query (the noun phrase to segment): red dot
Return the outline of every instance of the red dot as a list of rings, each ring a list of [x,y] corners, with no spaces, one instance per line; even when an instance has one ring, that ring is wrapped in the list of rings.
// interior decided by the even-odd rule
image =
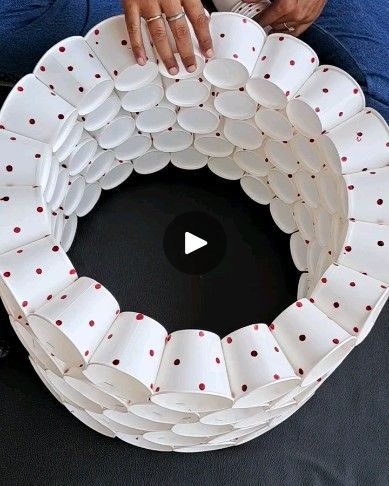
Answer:
[[[48,301],[52,299],[53,298],[52,294],[49,294],[47,297],[47,299]]]
[[[217,364],[221,364],[219,363],[221,362],[219,357],[216,357],[215,360]]]
[[[324,88],[322,89],[323,93],[328,93],[329,92],[328,88]]]
[[[97,35],[99,34],[99,30],[97,29],[95,29],[94,34]]]
[[[321,280],[322,283],[327,283],[327,278],[323,277]]]
[[[205,391],[205,384],[204,383],[200,383],[199,385],[199,389],[203,391],[204,389]]]
[[[239,55],[238,57],[238,54],[233,54],[233,58],[238,59]]]
[[[338,116],[341,117],[345,114],[341,111],[342,112],[339,112]]]
[[[226,341],[229,345],[230,344],[232,343],[232,338],[230,337],[228,337]]]
[[[75,269],[71,269],[69,272],[70,275],[75,275],[76,274],[76,270]]]
[[[143,320],[144,316],[143,314],[139,313],[136,315],[136,320]]]
[[[5,278],[9,278],[11,275],[12,274],[8,271],[7,271],[3,273],[3,275]]]
[[[381,247],[384,246],[384,241],[381,240],[377,242],[377,245]]]
[[[279,352],[279,349],[276,345],[274,348],[275,352]]]
[[[359,328],[358,327],[354,327],[353,330],[356,334],[357,333],[359,332]]]
[[[270,74],[266,73],[264,76],[265,79],[269,79],[270,78]]]
[[[353,190],[354,189],[354,185],[349,185],[348,188],[349,190]]]
[[[23,301],[22,304],[23,309],[24,308],[28,306],[28,301]]]
[[[293,66],[295,65],[295,61],[294,60],[290,60],[290,65]]]
[[[111,335],[110,333],[107,337],[107,339],[111,339],[113,336],[112,332]]]
[[[6,171],[8,172],[12,172],[13,170],[13,166],[11,165],[7,165],[6,167]]]
[[[371,311],[372,309],[373,308],[369,305],[367,305],[366,308],[367,311]]]
[[[244,384],[244,386],[243,384],[241,388],[243,392],[246,392],[247,390],[247,385]]]
[[[199,331],[199,336],[202,337],[206,334],[202,331]]]
[[[20,92],[24,91],[24,88],[21,86],[20,86],[16,89]]]
[[[100,77],[101,79],[101,75],[98,73],[96,73],[95,76],[95,78],[99,79]]]
[[[29,119],[29,123],[32,125],[36,124],[35,123],[35,119]]]
[[[279,36],[279,41],[283,41],[284,39],[284,38],[282,35],[280,38]]]
[[[300,369],[298,370],[300,375],[303,375],[304,373],[303,369],[302,368],[298,368]]]
[[[168,335],[165,339],[166,342],[169,342],[171,339],[171,335]]]
[[[46,70],[45,66],[41,65],[43,66],[40,66],[40,70],[43,72]]]
[[[68,71],[71,71],[69,72],[73,71],[74,67],[73,69],[73,66],[69,66],[67,67]]]
[[[61,326],[62,325],[62,321],[60,320],[56,320],[56,324],[57,326]]]
[[[355,287],[356,285],[356,283],[352,281],[352,283],[351,281],[349,285],[352,287]]]
[[[85,351],[84,355],[85,357],[89,355],[89,350]]]
[[[156,387],[155,391],[158,393],[160,391],[160,387]]]
[[[101,287],[101,284],[97,283],[96,285],[95,283],[95,289],[101,289],[102,285]]]
[[[338,302],[334,302],[333,304],[334,308],[339,308],[340,304]]]
[[[64,48],[66,47],[61,46],[59,48],[59,52],[63,53],[63,51],[64,53],[66,49]]]
[[[175,359],[173,363],[174,363],[175,366],[178,366],[180,363],[180,359]]]
[[[305,341],[306,340],[306,336],[304,335],[300,335],[299,338],[300,341]]]
[[[319,107],[315,107],[315,112],[318,112],[316,113],[320,112],[320,108]]]
[[[155,353],[153,349],[150,349],[149,352],[150,356],[153,357]]]
[[[272,323],[269,325],[269,328],[272,332],[275,328],[275,325],[276,324]]]
[[[339,339],[335,338],[331,341],[335,344],[339,344]]]
[[[13,231],[17,234],[21,232],[21,228],[19,227],[15,227]]]
[[[345,247],[345,251],[347,252],[351,252],[352,248],[352,247],[348,245],[348,246]]]
[[[118,71],[116,70],[114,70],[113,73],[116,77],[118,75]]]
[[[286,96],[288,97],[290,95],[290,91],[288,89],[285,93]]]
[[[315,58],[313,56],[311,59],[311,63],[314,63],[315,62]]]
[[[6,202],[10,201],[9,200],[9,198],[10,197],[6,196],[0,199],[0,200]]]
[[[80,87],[78,88],[80,92],[83,92],[84,90],[84,88],[82,87]]]
[[[354,94],[358,94],[359,90],[356,88],[354,88],[353,91]]]
[[[279,380],[280,378],[281,377],[277,374],[276,374],[272,377],[276,380]]]
[[[122,40],[121,43],[123,46],[127,45],[127,40]]]
[[[113,365],[117,366],[120,362],[120,360],[118,359],[114,359],[112,362]]]
[[[37,274],[40,275],[43,273],[42,269],[41,268],[37,268],[36,271]]]
[[[225,34],[221,33],[223,34],[220,34],[220,37],[223,38],[225,37]]]
[[[251,356],[253,357],[257,357],[258,356],[258,352],[256,350],[252,350],[254,351],[251,351]]]
[[[89,326],[92,327],[95,325],[95,321],[94,320],[90,320],[89,322]]]
[[[377,205],[382,205],[383,203],[383,199],[378,199],[377,201]]]
[[[300,308],[303,306],[303,303],[299,301],[297,303],[296,301],[296,306]]]
[[[42,213],[43,211],[43,207],[37,207],[37,211],[38,213]]]
[[[58,114],[58,119],[63,120],[64,119],[64,115],[62,114]]]

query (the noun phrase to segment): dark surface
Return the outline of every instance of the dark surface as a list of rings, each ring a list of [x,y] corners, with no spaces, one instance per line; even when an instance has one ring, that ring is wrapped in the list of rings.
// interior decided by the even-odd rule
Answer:
[[[389,447],[387,420],[388,394],[388,310],[384,311],[371,334],[322,387],[313,399],[285,423],[254,441],[240,447],[193,455],[156,453],[134,448],[120,441],[103,437],[82,425],[51,397],[31,368],[23,348],[12,335],[5,312],[1,309],[1,335],[12,344],[10,356],[0,361],[0,484],[9,485],[29,484],[44,485],[122,485],[219,485],[387,485],[389,480],[387,466]],[[288,237],[280,232],[271,221],[268,208],[257,205],[244,196],[237,182],[222,181],[206,170],[190,173],[170,168],[152,176],[132,175],[125,186],[105,194],[93,213],[80,221],[78,237],[69,255],[80,273],[102,281],[118,299],[123,309],[143,312],[157,319],[170,330],[198,327],[215,331],[221,334],[253,322],[270,320],[295,299],[297,279],[289,254]],[[163,252],[163,231],[174,216],[190,210],[205,211],[215,216],[225,230],[228,240],[227,254],[220,266],[203,278],[181,274],[170,265]]]

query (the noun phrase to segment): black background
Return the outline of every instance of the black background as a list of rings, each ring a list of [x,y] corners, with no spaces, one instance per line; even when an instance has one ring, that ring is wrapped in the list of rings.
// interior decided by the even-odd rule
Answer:
[[[67,412],[47,391],[29,365],[25,351],[12,334],[5,312],[0,308],[1,336],[11,343],[11,354],[0,362],[0,484],[72,485],[77,484],[110,485],[185,485],[222,484],[241,485],[387,485],[389,481],[387,463],[389,448],[388,425],[388,309],[384,310],[373,331],[300,411],[278,427],[256,440],[239,447],[192,455],[157,453],[135,448],[120,441],[103,437],[85,427]],[[205,169],[190,173],[170,167],[160,173],[148,176],[132,175],[122,187],[104,194],[94,212],[81,219],[75,244],[69,254],[80,275],[86,275],[101,281],[117,298],[123,310],[142,312],[158,320],[170,331],[194,327],[216,331],[222,336],[230,331],[255,322],[269,322],[295,299],[298,277],[289,253],[289,237],[276,228],[271,219],[268,207],[259,206],[244,195],[237,182],[229,182],[218,178]],[[209,212],[222,224],[228,240],[226,256],[217,268],[202,278],[179,273],[167,260],[163,251],[164,230],[175,216],[192,210]]]

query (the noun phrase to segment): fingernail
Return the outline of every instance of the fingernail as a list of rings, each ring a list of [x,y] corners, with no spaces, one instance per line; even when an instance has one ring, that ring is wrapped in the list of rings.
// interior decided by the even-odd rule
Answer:
[[[145,64],[145,61],[143,57],[139,57],[137,60],[137,63],[142,66],[146,65]]]
[[[190,65],[192,66],[187,67],[187,71],[190,73],[192,73],[196,70],[196,66],[194,65]]]
[[[179,71],[177,67],[172,67],[169,69],[169,73],[174,76],[175,75],[177,75]]]
[[[208,58],[212,58],[214,56],[214,52],[213,49],[208,49],[205,54],[206,54],[207,59]]]

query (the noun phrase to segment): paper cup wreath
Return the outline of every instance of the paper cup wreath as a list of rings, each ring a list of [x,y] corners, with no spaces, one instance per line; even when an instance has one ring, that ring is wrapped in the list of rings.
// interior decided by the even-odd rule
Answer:
[[[300,39],[284,34],[268,34],[252,19],[236,13],[213,13],[210,22],[216,56],[207,62],[197,50],[199,71],[191,75],[182,69],[180,78],[168,77],[150,41],[147,45],[148,63],[139,67],[131,49],[123,15],[99,23],[85,36],[66,39],[48,50],[33,72],[18,81],[0,111],[0,293],[14,329],[29,354],[32,366],[52,394],[81,422],[101,433],[144,448],[160,451],[200,452],[242,444],[270,430],[299,409],[372,328],[389,295],[389,128],[378,112],[366,107],[362,88],[345,72],[332,66],[320,66],[316,53]],[[254,323],[222,338],[205,330],[181,330],[168,335],[163,325],[138,312],[121,312],[118,302],[102,284],[84,276],[80,278],[66,254],[76,233],[78,218],[92,211],[102,191],[117,187],[133,173],[150,174],[171,164],[189,171],[207,166],[222,178],[239,181],[244,192],[257,203],[269,206],[276,225],[290,236],[291,255],[301,273],[297,300],[269,324]]]

